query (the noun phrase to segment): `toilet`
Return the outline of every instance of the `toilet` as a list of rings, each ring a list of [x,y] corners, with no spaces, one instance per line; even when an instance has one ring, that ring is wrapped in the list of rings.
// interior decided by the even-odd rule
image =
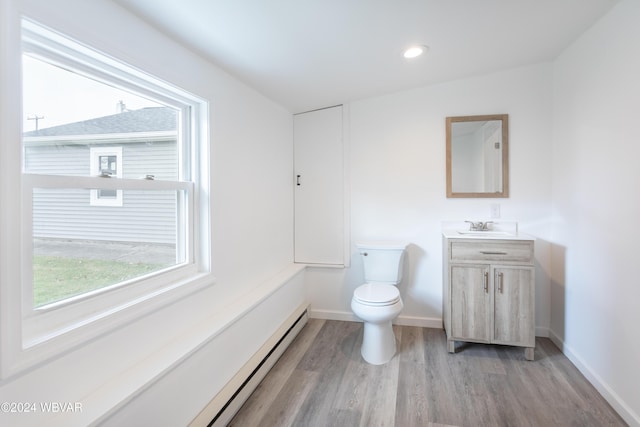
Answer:
[[[392,322],[400,313],[403,307],[403,303],[397,286],[402,278],[402,269],[405,250],[408,244],[392,242],[364,242],[355,244],[363,260],[365,283],[361,285],[354,291],[351,303],[352,312],[364,322],[364,332],[361,353],[364,360],[371,364],[378,365],[389,362],[393,357],[396,351],[396,342],[392,327]]]

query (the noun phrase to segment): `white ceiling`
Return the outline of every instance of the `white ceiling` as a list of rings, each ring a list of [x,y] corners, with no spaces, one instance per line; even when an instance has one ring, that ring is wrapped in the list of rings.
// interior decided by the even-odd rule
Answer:
[[[114,0],[273,100],[295,113],[369,97],[540,62],[552,60],[620,0]],[[403,48],[416,43],[430,46],[428,54],[411,61],[402,57]]]

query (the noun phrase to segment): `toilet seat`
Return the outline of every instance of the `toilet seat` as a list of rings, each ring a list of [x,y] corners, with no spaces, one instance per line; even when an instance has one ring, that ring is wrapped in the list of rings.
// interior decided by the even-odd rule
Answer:
[[[400,293],[396,286],[385,284],[375,284],[367,283],[360,286],[354,291],[353,298],[360,303],[369,306],[385,306],[392,305],[400,301]]]

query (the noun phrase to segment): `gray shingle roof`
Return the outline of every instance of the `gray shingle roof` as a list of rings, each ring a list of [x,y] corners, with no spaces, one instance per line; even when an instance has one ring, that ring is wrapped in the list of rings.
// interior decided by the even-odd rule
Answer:
[[[162,131],[175,131],[177,128],[177,110],[167,107],[150,107],[137,110],[129,111],[107,116],[42,129],[35,131],[25,132],[22,136],[29,137],[64,136],[76,135],[107,134]]]

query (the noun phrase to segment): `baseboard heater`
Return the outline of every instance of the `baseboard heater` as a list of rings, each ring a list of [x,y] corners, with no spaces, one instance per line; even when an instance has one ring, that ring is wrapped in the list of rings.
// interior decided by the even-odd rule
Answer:
[[[226,426],[277,361],[308,321],[308,315],[306,307],[302,307],[302,313],[299,309],[291,316],[245,365],[228,384],[201,413],[189,426],[198,426],[219,427]],[[234,384],[240,384],[236,389]],[[220,408],[216,413],[215,408]]]

